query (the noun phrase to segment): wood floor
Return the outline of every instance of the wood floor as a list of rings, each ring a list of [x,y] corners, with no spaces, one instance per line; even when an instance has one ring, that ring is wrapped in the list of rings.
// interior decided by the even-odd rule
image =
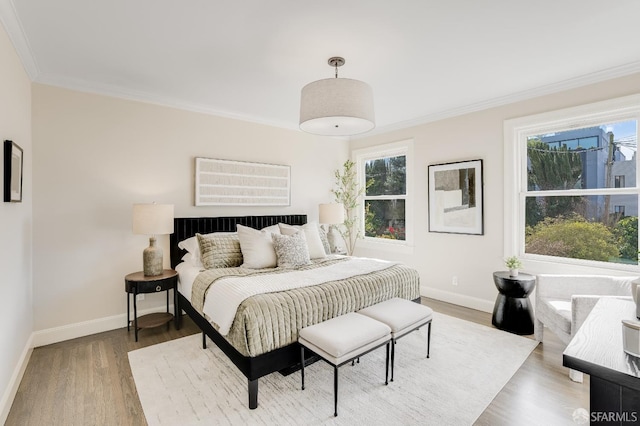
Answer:
[[[138,398],[128,361],[127,353],[132,350],[192,334],[200,331],[186,316],[181,331],[164,327],[140,331],[139,342],[134,342],[133,332],[128,333],[125,328],[72,340],[34,349],[5,425],[145,425],[146,421]],[[569,381],[567,369],[561,366],[564,346],[551,332],[546,332],[543,345],[539,345],[479,418],[475,425],[573,425],[572,414],[576,408],[589,408],[589,378],[585,375],[585,383],[579,384]],[[429,299],[423,299],[423,303],[442,313],[491,327],[491,315],[486,313]],[[464,401],[460,401],[460,409],[464,411]]]

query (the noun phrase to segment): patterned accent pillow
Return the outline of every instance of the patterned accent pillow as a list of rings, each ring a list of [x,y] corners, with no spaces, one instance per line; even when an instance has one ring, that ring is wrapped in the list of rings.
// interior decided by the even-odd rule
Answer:
[[[239,267],[243,262],[239,239],[237,233],[214,233],[205,235],[196,234],[201,254],[202,263],[206,269],[232,267]]]
[[[318,259],[326,257],[326,253],[319,234],[319,225],[315,222],[310,222],[301,226],[284,224],[285,223],[279,223],[280,233],[286,235],[290,235],[302,231],[305,235],[308,251],[311,259]]]
[[[292,235],[288,235],[272,234],[272,238],[277,258],[277,267],[292,268],[299,266],[306,265],[310,263],[309,253],[304,232],[298,232]]]

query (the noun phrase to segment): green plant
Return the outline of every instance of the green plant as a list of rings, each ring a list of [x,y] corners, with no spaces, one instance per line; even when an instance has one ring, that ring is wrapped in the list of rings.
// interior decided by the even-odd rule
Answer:
[[[522,263],[517,256],[511,256],[506,259],[505,260],[505,265],[510,269],[518,269],[522,267]]]
[[[619,259],[619,252],[614,235],[605,225],[595,222],[589,222],[577,215],[573,215],[568,218],[561,217],[553,218],[546,218],[541,222],[529,229],[526,238],[526,252],[538,254],[609,262],[612,259]]]
[[[613,233],[616,239],[621,259],[637,260],[638,246],[638,218],[634,216],[629,216],[621,219],[613,226]]]
[[[335,180],[335,188],[330,191],[334,194],[335,202],[343,204],[345,212],[345,219],[341,227],[337,227],[346,245],[346,251],[348,255],[352,255],[358,238],[362,238],[362,233],[356,213],[360,203],[360,198],[369,186],[373,185],[373,180],[369,180],[364,187],[358,184],[357,173],[354,162],[350,160],[346,160],[343,165],[341,170],[336,170],[334,174]],[[369,213],[367,208],[365,214]]]

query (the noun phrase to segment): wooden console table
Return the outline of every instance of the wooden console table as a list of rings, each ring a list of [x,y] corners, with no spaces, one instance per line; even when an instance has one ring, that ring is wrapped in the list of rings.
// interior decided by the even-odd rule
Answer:
[[[600,299],[563,353],[563,365],[590,375],[590,416],[591,424],[600,424],[613,425],[632,424],[640,420],[640,358],[625,353],[623,349],[622,326],[621,319],[636,320],[636,308],[633,301],[608,297]]]

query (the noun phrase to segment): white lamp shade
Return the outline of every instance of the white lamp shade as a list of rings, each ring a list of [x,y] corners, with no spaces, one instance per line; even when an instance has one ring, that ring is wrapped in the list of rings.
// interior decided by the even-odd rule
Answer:
[[[343,78],[331,78],[315,81],[304,86],[301,93],[300,116],[300,127],[303,131],[314,134],[332,136],[347,136],[367,132],[375,127],[373,92],[371,87],[362,81]]]
[[[342,224],[344,221],[344,205],[340,203],[332,203],[328,204],[319,204],[319,222],[323,224]]]
[[[133,204],[133,233],[138,234],[155,235],[170,234],[174,232],[174,205],[170,204]]]

